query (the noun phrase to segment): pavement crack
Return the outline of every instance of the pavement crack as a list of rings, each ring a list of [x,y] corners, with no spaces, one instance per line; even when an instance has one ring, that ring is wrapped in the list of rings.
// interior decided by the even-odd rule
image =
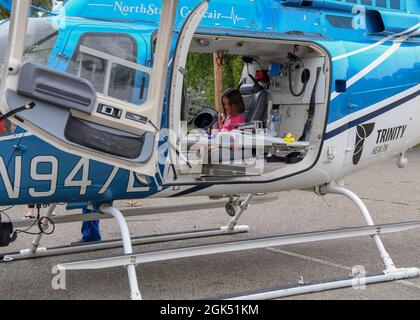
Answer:
[[[406,206],[411,206],[411,204],[403,202],[397,201],[387,201],[382,199],[366,198],[362,198],[362,200],[369,201],[384,203],[397,205]]]
[[[288,251],[275,248],[266,248],[264,249],[272,252],[277,253],[278,253],[305,260],[315,263],[318,263],[324,265],[333,267],[352,272],[353,268],[351,267],[336,263],[331,262],[316,258],[296,253]],[[405,286],[413,288],[420,290],[420,285],[418,285],[410,281],[406,280],[400,280],[398,281],[394,281],[394,282],[399,284]],[[366,274],[370,272],[366,270]]]
[[[266,248],[266,250],[277,253],[279,253],[290,256],[294,257],[313,262],[342,269],[352,271],[352,268],[339,264],[326,261],[312,257],[307,256],[292,252],[279,249],[275,248]]]

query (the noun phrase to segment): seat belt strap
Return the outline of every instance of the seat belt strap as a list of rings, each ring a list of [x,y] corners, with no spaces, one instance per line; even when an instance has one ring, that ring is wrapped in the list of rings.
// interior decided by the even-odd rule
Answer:
[[[310,105],[309,103],[308,118],[306,124],[305,124],[303,133],[299,141],[307,141],[308,136],[309,132],[312,127],[314,115],[315,115],[316,99],[316,91],[319,78],[322,68],[318,66],[317,71],[316,78],[313,90],[311,96]]]

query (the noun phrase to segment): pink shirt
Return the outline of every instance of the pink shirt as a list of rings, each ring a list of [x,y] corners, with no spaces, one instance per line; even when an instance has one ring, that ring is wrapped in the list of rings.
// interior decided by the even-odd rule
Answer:
[[[234,116],[228,115],[225,120],[223,124],[222,128],[220,128],[220,132],[225,132],[233,130],[235,127],[246,122],[244,115],[240,114],[236,116]]]

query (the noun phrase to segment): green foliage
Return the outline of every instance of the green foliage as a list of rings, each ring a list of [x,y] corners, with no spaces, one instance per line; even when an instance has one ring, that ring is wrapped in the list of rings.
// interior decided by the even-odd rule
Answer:
[[[240,56],[226,55],[223,60],[224,60],[223,69],[223,74],[224,90],[225,90],[232,87],[237,87],[241,79],[241,77],[244,65]]]
[[[52,1],[50,0],[33,0],[32,3],[35,6],[41,7],[45,9],[49,10],[53,9],[51,7]]]
[[[192,53],[188,55],[187,66],[187,70],[186,81],[190,111],[190,114],[196,114],[202,107],[215,107],[214,94],[215,94],[213,54]],[[223,89],[225,89],[238,86],[241,78],[243,67],[243,63],[241,57],[229,55],[225,55],[223,58]]]
[[[3,20],[9,17],[9,13],[5,10],[6,9],[0,8],[0,20]]]
[[[33,6],[40,7],[49,10],[51,10],[51,0],[33,0],[32,3]],[[6,19],[9,18],[9,12],[2,8],[0,8],[0,20]],[[36,16],[37,14],[37,13],[34,9],[32,13],[32,14]]]
[[[189,101],[195,100],[201,95],[200,103],[203,103],[209,106],[214,104],[214,80],[213,57],[211,54],[198,54],[190,54],[188,57],[186,71],[187,69],[186,82],[187,90],[189,97]]]
[[[47,10],[52,10],[51,3],[52,5],[51,0],[32,0],[32,5],[36,7],[40,7]],[[36,16],[37,13],[34,9],[32,14]]]

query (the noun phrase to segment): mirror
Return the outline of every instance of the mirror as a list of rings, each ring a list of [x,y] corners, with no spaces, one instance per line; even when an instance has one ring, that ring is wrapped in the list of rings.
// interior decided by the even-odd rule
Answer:
[[[205,108],[201,110],[201,111],[192,121],[192,125],[194,129],[205,130],[209,129],[210,128],[217,122],[218,118],[218,113],[216,110],[209,108]]]

